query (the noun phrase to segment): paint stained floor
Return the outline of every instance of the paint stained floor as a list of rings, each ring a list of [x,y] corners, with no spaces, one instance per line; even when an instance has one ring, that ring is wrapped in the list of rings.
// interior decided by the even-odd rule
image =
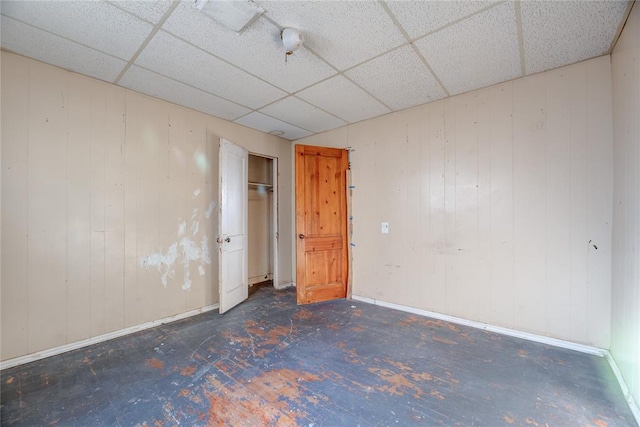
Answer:
[[[224,425],[257,426],[265,425],[366,426],[410,425],[481,426],[521,425],[542,426],[636,426],[635,421],[605,359],[357,302],[343,300],[302,307],[295,306],[295,292],[261,288],[245,303],[222,316],[212,312],[1,372],[1,425],[155,426],[180,425]]]

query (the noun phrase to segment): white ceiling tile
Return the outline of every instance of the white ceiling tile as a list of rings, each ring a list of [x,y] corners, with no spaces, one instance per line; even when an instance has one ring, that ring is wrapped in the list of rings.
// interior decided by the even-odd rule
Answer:
[[[266,10],[266,15],[282,26],[296,28],[304,34],[305,44],[334,66],[342,70],[385,52],[406,42],[403,36],[384,9],[377,1],[368,0],[358,1],[308,1],[264,0],[258,2]]]
[[[119,83],[122,86],[152,96],[156,97],[190,108],[228,120],[233,120],[251,111],[246,108],[210,94],[191,87],[150,71],[141,68],[134,65],[128,70]]]
[[[370,61],[347,71],[346,75],[370,93],[375,96],[395,111],[440,99],[445,97],[446,93],[413,49],[409,46],[405,46]]]
[[[514,5],[512,2],[507,2],[444,29],[419,40],[414,43],[451,94],[458,94],[515,78],[521,75],[520,57]]]
[[[1,33],[0,37],[2,48],[9,50],[34,59],[76,72],[110,82],[114,81],[126,64],[123,60],[110,56],[68,40],[54,35],[4,16],[1,16]]]
[[[263,113],[309,131],[314,132],[320,132],[332,129],[346,125],[346,122],[323,111],[295,97],[290,96],[266,107],[260,110]]]
[[[627,8],[627,1],[526,1],[521,4],[526,73],[534,73],[573,63],[607,53]]]
[[[390,110],[370,95],[343,76],[339,75],[331,78],[298,93],[296,96],[350,123],[356,122],[384,114],[389,113]]]
[[[136,52],[153,28],[150,24],[105,2],[89,1],[2,1],[2,14],[106,53],[127,60]]]
[[[163,31],[159,31],[149,43],[136,60],[136,64],[148,69],[245,106],[256,109],[285,96],[285,92],[215,57]]]
[[[278,132],[277,135],[288,140],[295,140],[312,135],[312,132],[305,130],[257,112],[253,112],[235,121],[235,122],[267,133]],[[280,133],[277,131],[284,132],[283,134],[278,134]]]
[[[403,27],[410,37],[414,39],[458,20],[490,5],[496,1],[455,1],[449,0],[445,1],[403,0],[387,0],[386,3],[398,21]]]
[[[163,25],[163,29],[255,75],[260,75],[263,79],[288,92],[295,92],[335,73],[335,70],[306,49],[299,49],[285,62],[285,50],[280,39],[280,30],[267,20],[259,19],[239,34],[210,19],[192,7],[190,3],[182,2]]]
[[[124,10],[150,22],[156,24],[161,19],[173,2],[170,0],[111,0],[109,2]]]

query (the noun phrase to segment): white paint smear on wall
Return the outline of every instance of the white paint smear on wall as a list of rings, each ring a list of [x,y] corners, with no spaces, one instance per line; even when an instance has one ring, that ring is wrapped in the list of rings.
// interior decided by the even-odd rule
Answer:
[[[190,268],[193,264],[197,265],[199,275],[202,276],[206,273],[204,266],[211,263],[208,243],[208,239],[206,235],[201,236],[198,243],[197,235],[200,231],[199,225],[198,208],[193,208],[190,227],[191,235],[186,235],[187,227],[187,222],[181,218],[178,221],[178,228],[177,233],[178,241],[172,244],[163,252],[152,253],[140,259],[140,266],[146,269],[150,268],[156,268],[161,274],[161,283],[166,288],[169,280],[175,276],[176,268],[182,265],[183,273],[183,278],[182,289],[187,290],[191,288],[192,284],[190,273]],[[207,210],[204,216],[208,219],[215,208],[216,202],[210,202]],[[195,198],[200,193],[199,189],[193,192]]]
[[[217,204],[216,202],[212,201],[211,201],[208,206],[207,210],[205,214],[205,218],[208,219],[210,218]]]
[[[166,287],[168,282],[168,278],[172,278],[174,275],[174,265],[178,256],[177,247],[177,243],[173,243],[168,249],[166,253],[155,253],[142,258],[140,263],[141,267],[149,267],[147,266],[155,267],[162,273],[161,278],[162,284]]]

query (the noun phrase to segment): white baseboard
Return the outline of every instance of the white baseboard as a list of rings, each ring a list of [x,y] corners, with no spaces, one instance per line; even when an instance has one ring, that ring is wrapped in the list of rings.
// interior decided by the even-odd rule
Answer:
[[[35,361],[102,342],[127,335],[164,324],[187,318],[199,314],[211,311],[220,308],[218,303],[208,306],[160,319],[118,330],[94,337],[33,353],[0,362],[0,370],[6,369]]]
[[[640,427],[640,409],[624,379],[620,370],[615,360],[609,351],[606,351],[606,358],[619,384],[624,395],[628,405],[636,420],[636,421]]]
[[[280,290],[291,287],[296,287],[295,282],[283,282],[285,283],[275,284],[274,282],[274,288],[278,290]]]
[[[396,304],[359,296],[353,295],[351,299],[368,303],[398,310],[454,323],[501,334],[559,347],[573,350],[602,357],[606,356],[607,350],[596,347],[544,336],[479,322],[448,315]]]

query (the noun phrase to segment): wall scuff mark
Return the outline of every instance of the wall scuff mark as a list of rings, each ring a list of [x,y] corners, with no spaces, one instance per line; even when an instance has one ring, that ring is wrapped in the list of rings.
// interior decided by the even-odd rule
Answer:
[[[205,274],[205,266],[211,263],[207,235],[202,235],[199,240],[199,244],[197,237],[200,231],[199,222],[198,208],[193,208],[189,229],[191,233],[187,235],[187,222],[181,218],[178,219],[178,228],[177,233],[178,241],[170,245],[166,250],[150,254],[140,258],[140,267],[147,269],[150,267],[155,268],[161,273],[161,283],[166,288],[170,279],[174,277],[177,265],[182,265],[183,271],[183,278],[182,289],[187,290],[191,288],[192,284],[190,272],[190,265],[197,264],[198,272],[201,277]],[[215,208],[216,202],[211,201],[204,216],[208,219]],[[195,198],[199,195],[200,191],[198,188],[193,194]]]

